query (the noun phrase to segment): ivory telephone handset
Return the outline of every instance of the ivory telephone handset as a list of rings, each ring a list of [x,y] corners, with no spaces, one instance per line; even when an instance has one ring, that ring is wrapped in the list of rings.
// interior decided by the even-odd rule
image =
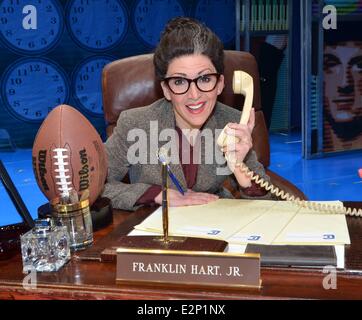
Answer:
[[[240,70],[234,71],[233,84],[233,92],[236,94],[242,94],[245,96],[244,105],[241,116],[240,123],[246,125],[249,119],[252,106],[254,89],[253,79],[250,74]],[[226,126],[222,131],[218,138],[217,142],[219,146],[224,146],[228,144],[237,142],[236,138],[232,136],[228,136],[225,132]]]
[[[229,167],[236,177],[240,174],[246,175],[253,181],[271,193],[284,200],[290,201],[301,207],[307,208],[321,212],[329,213],[344,214],[346,215],[362,217],[362,209],[348,208],[337,205],[325,204],[318,202],[305,201],[280,189],[253,172],[243,163],[238,163],[235,157],[225,155]],[[254,89],[253,79],[251,75],[241,70],[234,71],[233,84],[233,90],[235,94],[241,94],[245,95],[244,105],[241,116],[240,123],[246,125],[249,119],[252,106]],[[217,144],[222,147],[232,143],[237,143],[239,139],[228,135],[224,132],[226,128],[225,126],[217,140]]]

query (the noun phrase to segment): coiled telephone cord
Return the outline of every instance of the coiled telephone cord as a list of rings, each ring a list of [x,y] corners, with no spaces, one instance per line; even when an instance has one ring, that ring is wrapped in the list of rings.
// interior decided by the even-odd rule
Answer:
[[[238,163],[236,166],[253,181],[268,191],[280,198],[291,202],[301,207],[310,209],[315,210],[326,213],[342,214],[350,216],[358,217],[362,217],[362,209],[350,208],[343,207],[336,205],[328,204],[313,202],[302,200],[300,198],[290,194],[276,187],[256,174],[252,171],[243,163]]]

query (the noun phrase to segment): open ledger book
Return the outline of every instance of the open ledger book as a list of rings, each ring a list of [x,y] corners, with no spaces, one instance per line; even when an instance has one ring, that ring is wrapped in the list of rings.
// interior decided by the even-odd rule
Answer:
[[[280,245],[322,245],[335,246],[337,258],[337,268],[344,268],[344,244],[351,244],[345,215],[339,214],[320,213],[306,208],[301,208],[290,202],[286,201],[220,199],[210,204],[184,207],[169,207],[169,234],[176,236],[189,236],[209,238],[224,240],[229,243],[228,252],[244,252],[247,244]],[[162,211],[160,207],[133,230],[129,235],[162,234]],[[332,202],[338,204],[343,206],[342,202]]]

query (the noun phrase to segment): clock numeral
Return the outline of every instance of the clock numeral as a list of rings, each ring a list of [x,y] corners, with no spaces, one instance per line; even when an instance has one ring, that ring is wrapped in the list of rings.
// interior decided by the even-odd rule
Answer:
[[[113,5],[111,8],[113,12],[118,12],[119,11],[119,7],[117,5]]]
[[[8,23],[8,19],[5,17],[1,17],[0,20],[1,24],[7,24]]]
[[[34,41],[30,41],[28,44],[29,49],[30,48],[34,48],[35,46],[35,45]]]
[[[95,103],[91,103],[90,105],[92,110],[95,110],[97,107]]]
[[[52,12],[53,10],[52,6],[51,5],[47,5],[46,8],[46,12]]]
[[[112,43],[113,41],[112,37],[110,35],[109,37],[108,35],[107,40],[108,43]]]
[[[87,65],[85,69],[85,70],[87,73],[92,72],[93,74],[94,70],[94,66],[89,66]]]
[[[15,95],[16,93],[17,92],[13,89],[9,89],[8,92],[9,95]]]
[[[57,21],[56,17],[52,17],[50,20],[51,25],[52,24],[56,24],[57,22]]]
[[[42,117],[42,112],[43,111],[39,110],[35,112],[35,116],[38,117]]]
[[[75,32],[78,36],[82,35],[82,31],[79,29],[78,28]]]
[[[96,40],[95,44],[96,44],[97,47],[100,47],[102,44],[101,40]]]
[[[19,47],[21,45],[22,39],[18,38],[17,37],[16,41]]]
[[[146,13],[148,13],[148,7],[144,6],[142,6],[138,8],[138,10],[141,14]]]
[[[73,10],[75,14],[80,13],[80,14],[84,12],[84,8],[82,7],[74,7]]]
[[[59,75],[53,75],[52,78],[54,82],[58,82],[59,80]]]
[[[35,64],[35,65],[30,64],[29,68],[30,70],[30,72],[37,72],[41,71],[40,66],[39,64]]]
[[[23,114],[26,115],[28,115],[29,109],[28,108],[24,108],[23,110]]]
[[[89,80],[89,76],[86,74],[81,75],[83,74],[79,75],[80,80],[83,81],[88,81]]]
[[[2,7],[1,10],[2,8],[2,13],[6,13],[4,14],[8,13],[10,14],[14,13],[14,7]]]
[[[118,6],[116,5],[112,5],[111,8],[112,11],[114,12],[118,12]]]
[[[16,100],[14,101],[13,102],[13,107],[16,108],[20,106],[20,101]]]
[[[55,33],[53,29],[51,29],[49,33],[49,35],[54,35]]]
[[[56,93],[63,93],[64,92],[64,88],[62,86],[58,86],[60,87],[57,87]]]
[[[12,30],[6,30],[5,32],[5,36],[7,36],[8,37],[13,35],[13,34]]]
[[[46,45],[48,43],[46,39],[44,38],[42,38],[40,42],[41,42],[41,45]]]
[[[90,37],[85,37],[85,40],[88,45],[90,38]]]
[[[78,18],[76,17],[72,17],[71,20],[73,24],[76,24],[78,22]]]
[[[83,91],[84,90],[84,86],[82,85],[77,85],[77,91]]]
[[[18,76],[27,76],[27,71],[24,67],[24,69],[18,69],[17,72]]]
[[[19,0],[10,0],[10,4],[13,5],[19,5]]]
[[[22,79],[20,78],[14,78],[10,79],[11,84],[14,85],[20,85],[22,83]]]

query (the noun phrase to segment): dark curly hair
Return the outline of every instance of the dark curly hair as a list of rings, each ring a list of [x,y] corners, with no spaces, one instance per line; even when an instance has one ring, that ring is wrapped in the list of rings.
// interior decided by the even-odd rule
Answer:
[[[224,49],[223,44],[216,34],[210,30],[207,26],[194,19],[186,17],[178,17],[170,20],[165,27],[164,31],[162,32],[160,42],[155,50],[153,60],[156,76],[160,80],[165,78],[170,62],[175,58],[185,55],[198,54],[202,54],[210,58],[218,73],[222,74],[224,70]]]

